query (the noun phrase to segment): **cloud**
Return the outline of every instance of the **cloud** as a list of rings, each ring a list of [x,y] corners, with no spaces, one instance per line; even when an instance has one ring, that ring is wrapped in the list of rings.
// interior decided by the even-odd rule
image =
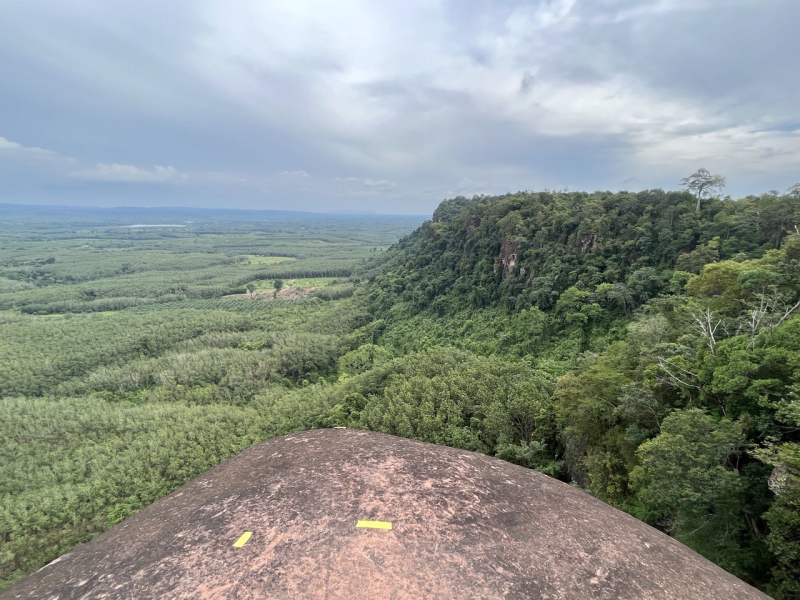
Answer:
[[[370,188],[377,188],[390,189],[396,187],[397,184],[395,182],[387,180],[380,180],[376,181],[368,179],[364,179],[362,182],[362,186]]]
[[[57,152],[36,147],[29,147],[0,136],[0,159],[6,158],[31,159],[41,159],[50,160],[60,158]]]
[[[0,59],[5,69],[0,88],[11,139],[57,149],[78,162],[59,172],[75,186],[101,181],[178,183],[226,202],[234,195],[241,206],[263,205],[263,189],[271,190],[269,201],[306,209],[361,208],[422,213],[450,194],[564,187],[612,189],[630,184],[675,187],[680,178],[702,165],[727,175],[733,195],[757,192],[768,178],[768,187],[785,188],[797,179],[800,78],[795,77],[800,55],[793,28],[800,18],[800,3],[782,0],[766,4],[757,0],[438,0],[307,2],[242,0],[234,11],[221,0],[127,3],[58,3],[32,0],[9,7],[0,26]],[[0,162],[13,153],[33,157],[37,152],[1,138]],[[19,180],[35,191],[36,176]],[[179,164],[182,168],[139,166]]]
[[[754,113],[745,118],[724,110],[725,106],[683,93],[668,93],[626,57],[631,42],[614,44],[616,37],[637,39],[654,21],[716,11],[720,2],[656,1],[579,5],[570,0],[514,4],[507,14],[494,22],[486,18],[476,41],[483,61],[470,60],[470,49],[452,37],[437,11],[415,6],[433,17],[422,27],[388,9],[382,13],[352,2],[361,22],[356,24],[375,33],[353,40],[341,15],[315,5],[270,7],[249,4],[246,20],[214,12],[219,28],[209,38],[238,39],[231,52],[245,52],[266,71],[278,72],[292,64],[292,58],[326,51],[340,68],[320,74],[294,73],[292,96],[310,104],[316,139],[353,165],[369,169],[386,168],[425,171],[425,163],[438,160],[441,171],[450,171],[449,163],[464,138],[475,144],[503,122],[512,122],[531,139],[572,139],[578,158],[582,158],[581,138],[624,138],[631,149],[627,166],[637,170],[644,154],[649,165],[674,159],[677,147],[693,146],[692,160],[712,160],[721,154],[730,157],[729,168],[738,168],[743,160],[752,168],[746,146],[772,143],[746,133],[772,116]],[[697,135],[686,130],[701,126],[718,132],[715,144],[697,144]],[[242,73],[231,91],[258,90],[262,82]],[[262,23],[278,21],[288,25],[278,36],[263,36]],[[406,48],[408,39],[418,39],[420,31],[432,33],[418,48]],[[574,76],[553,70],[552,65],[571,63]],[[786,138],[776,144],[791,154],[793,139]],[[740,128],[737,136],[726,135],[733,126]],[[325,42],[325,48],[319,48],[313,36]],[[760,153],[762,162],[770,160],[768,153]],[[753,3],[737,2],[737,6],[746,8]],[[324,85],[325,95],[313,94]],[[463,172],[464,165],[455,164],[455,170]],[[610,44],[601,37],[611,33]],[[395,30],[386,29],[391,18]]]
[[[72,178],[102,182],[156,183],[175,183],[188,181],[189,176],[180,172],[171,166],[156,166],[151,169],[142,168],[132,165],[114,163],[108,164],[99,163],[92,168],[70,172]]]
[[[361,177],[337,177],[332,180],[334,191],[339,196],[348,196],[353,197],[368,196],[397,197],[396,193],[399,187],[397,182],[386,179],[373,179]]]
[[[21,144],[10,141],[3,137],[0,137],[0,150],[9,150],[14,149],[14,150],[23,148]]]
[[[769,172],[794,171],[800,163],[800,134],[793,132],[761,130],[755,130],[742,126],[733,126],[704,133],[665,138],[650,144],[643,144],[640,156],[642,160],[656,164],[683,164],[687,167],[692,164],[707,163],[721,169],[733,162],[747,169]]]

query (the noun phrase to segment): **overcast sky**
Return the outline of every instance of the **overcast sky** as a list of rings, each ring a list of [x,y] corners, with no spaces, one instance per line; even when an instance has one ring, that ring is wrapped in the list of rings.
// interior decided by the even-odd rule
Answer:
[[[0,11],[0,202],[99,205],[217,206],[325,211],[342,209],[426,215],[446,197],[530,189],[677,189],[680,178],[702,166],[726,176],[733,197],[785,188],[800,180],[800,0],[363,0],[237,0],[125,0],[3,0]]]

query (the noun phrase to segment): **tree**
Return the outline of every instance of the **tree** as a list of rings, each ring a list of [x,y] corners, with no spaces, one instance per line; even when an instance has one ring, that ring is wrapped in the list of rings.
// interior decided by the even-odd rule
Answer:
[[[277,296],[277,293],[283,288],[284,284],[283,280],[281,279],[275,279],[274,282],[274,289],[275,287],[274,298],[278,297]]]
[[[700,273],[691,278],[687,283],[685,289],[688,295],[700,299],[703,306],[726,314],[732,317],[738,317],[744,304],[743,292],[739,278],[743,271],[747,271],[748,265],[731,260],[711,263],[705,265]]]
[[[256,288],[255,284],[251,282],[246,285],[246,288],[251,298]]]
[[[690,192],[694,193],[697,199],[696,212],[700,212],[701,204],[701,200],[707,197],[711,197],[714,192],[719,191],[726,186],[726,180],[724,176],[711,174],[706,168],[700,168],[693,174],[681,180],[681,185],[687,188]]]
[[[699,245],[692,251],[687,253],[683,253],[678,256],[676,262],[676,270],[698,274],[706,264],[719,261],[720,257],[719,250],[719,240],[715,238],[704,245]]]
[[[380,346],[369,343],[366,343],[351,351],[343,355],[338,362],[339,369],[342,374],[346,376],[350,376],[359,374],[369,370],[378,364],[382,364],[391,360],[392,356],[390,351]]]
[[[771,507],[764,516],[769,528],[767,539],[768,546],[777,559],[773,574],[777,588],[783,595],[778,597],[795,598],[800,595],[800,546],[797,542],[800,537],[800,446],[792,441],[776,447],[768,448],[761,451],[758,457],[774,467],[768,482],[769,487],[775,497]],[[796,413],[798,408],[796,399],[793,403],[795,415],[787,420],[796,426],[800,422]]]
[[[711,416],[700,409],[692,408],[673,412],[662,421],[660,434],[641,445],[636,452],[640,463],[631,471],[631,481],[645,510],[644,514],[664,526],[671,532],[688,532],[713,520],[740,519],[739,510],[740,475],[734,466],[744,444],[744,434],[739,424],[728,419]]]

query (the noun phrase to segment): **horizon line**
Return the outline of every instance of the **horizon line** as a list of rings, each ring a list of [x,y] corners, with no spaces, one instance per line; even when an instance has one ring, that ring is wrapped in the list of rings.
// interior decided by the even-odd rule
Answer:
[[[0,202],[0,210],[7,209],[26,209],[45,208],[91,210],[124,210],[128,209],[145,210],[180,210],[213,211],[281,213],[287,213],[300,216],[309,215],[340,216],[394,217],[421,217],[430,218],[429,214],[399,213],[384,213],[343,210],[326,212],[320,211],[308,211],[288,209],[268,208],[201,207],[197,206],[148,206],[126,205],[105,206],[99,205],[43,204],[35,204],[4,202]]]

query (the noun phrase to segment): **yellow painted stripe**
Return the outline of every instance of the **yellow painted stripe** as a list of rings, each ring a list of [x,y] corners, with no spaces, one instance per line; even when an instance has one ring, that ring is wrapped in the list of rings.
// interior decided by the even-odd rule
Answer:
[[[374,521],[365,521],[359,520],[356,525],[357,528],[372,528],[390,530],[392,529],[392,522]]]
[[[239,538],[233,545],[233,546],[238,548],[244,546],[250,538],[252,536],[252,532],[247,531],[249,532],[246,532],[241,536]]]

